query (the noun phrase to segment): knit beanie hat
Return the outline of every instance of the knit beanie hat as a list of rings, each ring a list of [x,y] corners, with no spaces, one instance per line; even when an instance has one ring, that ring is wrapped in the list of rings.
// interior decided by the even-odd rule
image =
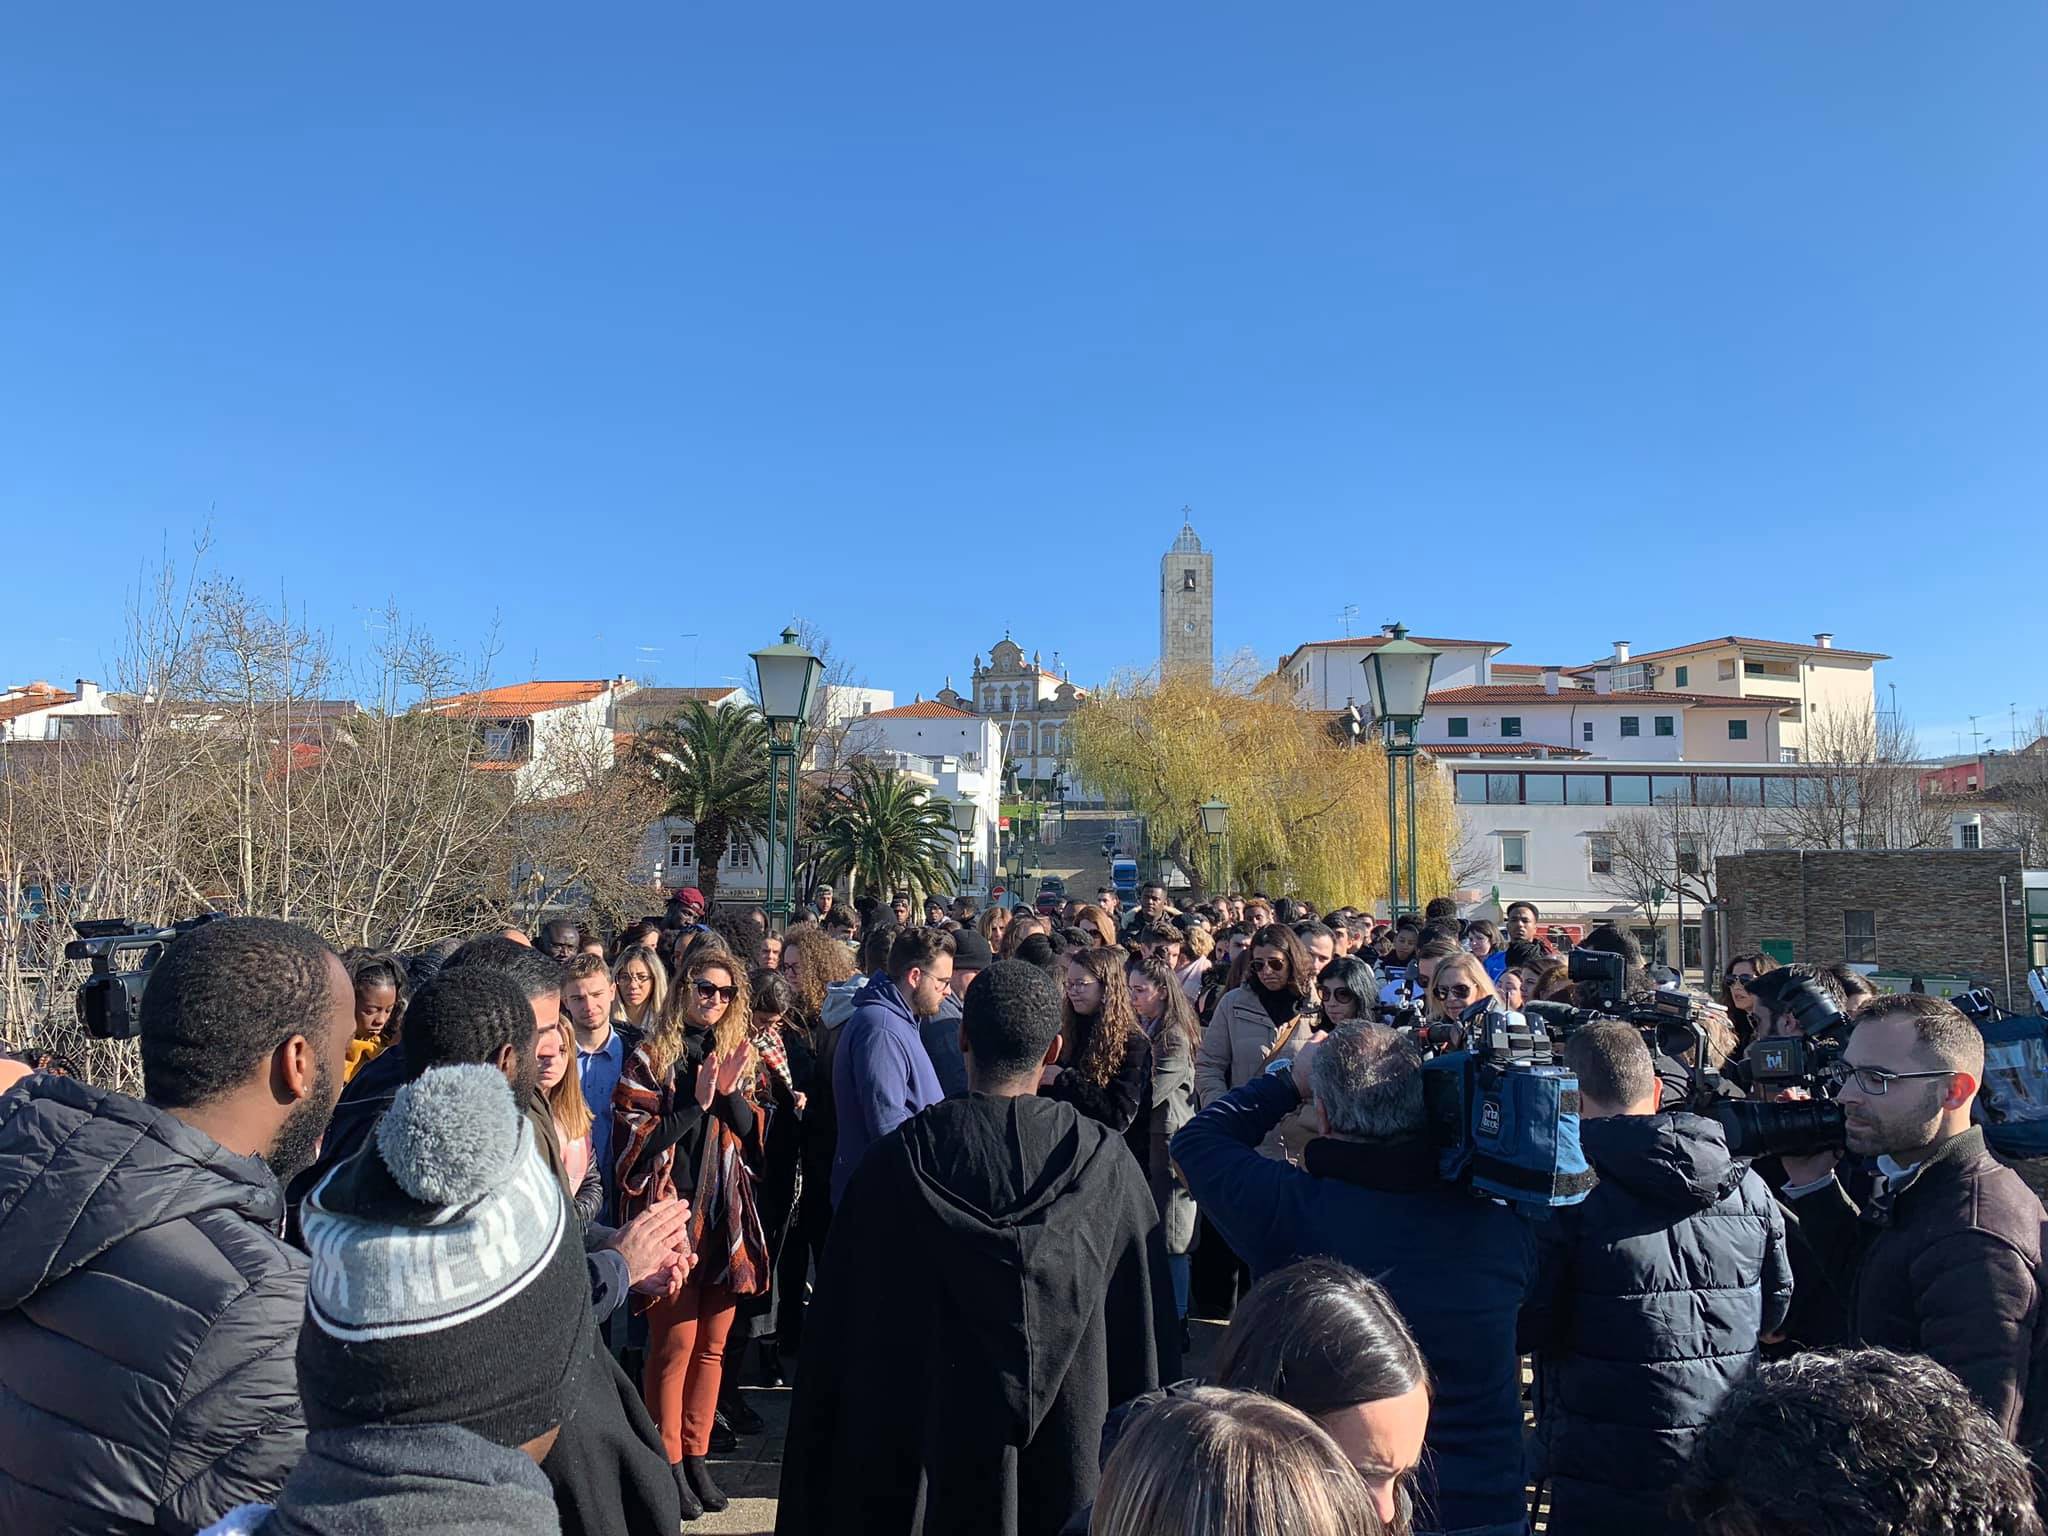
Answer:
[[[574,1405],[575,1370],[588,1351],[592,1313],[581,1235],[500,1070],[483,1064],[434,1067],[400,1089],[369,1143],[321,1182],[305,1201],[302,1223],[310,1255],[306,1317],[296,1349],[298,1378],[308,1428],[403,1424],[456,1424],[504,1447],[518,1447],[562,1423]]]

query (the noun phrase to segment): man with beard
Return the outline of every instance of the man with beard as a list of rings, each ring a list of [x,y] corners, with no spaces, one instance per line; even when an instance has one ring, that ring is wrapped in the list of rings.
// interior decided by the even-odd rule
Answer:
[[[312,932],[275,920],[230,917],[200,926],[171,943],[151,973],[140,1011],[141,1100],[60,1075],[38,1075],[0,1100],[0,1467],[0,1528],[15,1536],[90,1530],[97,1533],[194,1532],[243,1502],[273,1498],[303,1450],[304,1428],[293,1363],[307,1285],[305,1260],[278,1235],[284,1207],[281,1182],[311,1160],[341,1087],[346,1047],[354,1028],[354,992],[342,961]]]

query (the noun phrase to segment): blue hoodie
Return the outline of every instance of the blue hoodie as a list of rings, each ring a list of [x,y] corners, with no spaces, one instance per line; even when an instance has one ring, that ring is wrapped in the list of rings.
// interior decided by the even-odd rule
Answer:
[[[889,976],[877,975],[855,996],[853,1013],[841,1030],[833,1064],[833,1092],[839,1124],[831,1181],[831,1198],[834,1209],[869,1147],[920,1111],[941,1101],[943,1095],[910,1005]]]

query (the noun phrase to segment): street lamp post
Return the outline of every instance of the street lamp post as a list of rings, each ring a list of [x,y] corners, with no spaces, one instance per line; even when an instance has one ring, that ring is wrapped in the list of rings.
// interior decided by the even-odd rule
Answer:
[[[963,886],[973,884],[974,864],[973,839],[979,807],[971,799],[959,799],[952,802],[951,811],[953,826],[958,838],[964,865]]]
[[[819,658],[800,644],[794,628],[783,630],[780,643],[753,653],[762,714],[768,723],[770,743],[770,771],[766,882],[770,923],[779,931],[787,928],[795,909],[795,878],[801,738],[822,664]]]
[[[1198,809],[1203,829],[1210,842],[1211,882],[1212,892],[1222,892],[1226,879],[1225,862],[1222,856],[1228,821],[1229,804],[1218,799],[1203,803]]]
[[[1419,911],[1416,841],[1415,735],[1426,705],[1434,664],[1441,652],[1409,639],[1403,625],[1391,625],[1388,637],[1363,660],[1373,715],[1384,732],[1388,777],[1387,791],[1390,916],[1398,917],[1403,911],[1397,831],[1396,762],[1404,763],[1407,816],[1407,911]]]

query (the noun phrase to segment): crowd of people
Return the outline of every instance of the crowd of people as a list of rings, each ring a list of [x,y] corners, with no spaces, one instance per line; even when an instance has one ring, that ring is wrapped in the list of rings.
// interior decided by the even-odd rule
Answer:
[[[1524,902],[1492,921],[1442,901],[1394,921],[1254,894],[1174,904],[1160,884],[1034,910],[820,890],[781,934],[760,910],[709,910],[695,890],[610,934],[566,916],[400,955],[335,951],[303,927],[252,917],[210,921],[167,946],[142,995],[139,1099],[23,1062],[0,1063],[0,1532],[660,1534],[727,1506],[711,1464],[764,1427],[735,1388],[746,1372],[793,1387],[776,1520],[783,1535],[1365,1533],[1770,1536],[1995,1532],[2035,1536],[2048,1403],[2041,1203],[1972,1124],[1985,1047],[1973,1023],[1943,1000],[1878,994],[1853,970],[1735,957],[1686,1060],[1634,1022],[1583,1019],[1561,1037],[1591,1192],[1551,1209],[1485,1196],[1448,1176],[1426,1063],[1479,1014],[1588,1003],[1560,933]],[[1810,1035],[1823,1018],[1848,1040],[1826,1088],[1845,1113],[1840,1146],[1738,1157],[1698,1085],[1764,1043]],[[1631,994],[1665,984],[1624,933],[1603,928],[1578,944],[1621,959]],[[1199,1380],[1184,1375],[1194,1316],[1228,1320]]]

